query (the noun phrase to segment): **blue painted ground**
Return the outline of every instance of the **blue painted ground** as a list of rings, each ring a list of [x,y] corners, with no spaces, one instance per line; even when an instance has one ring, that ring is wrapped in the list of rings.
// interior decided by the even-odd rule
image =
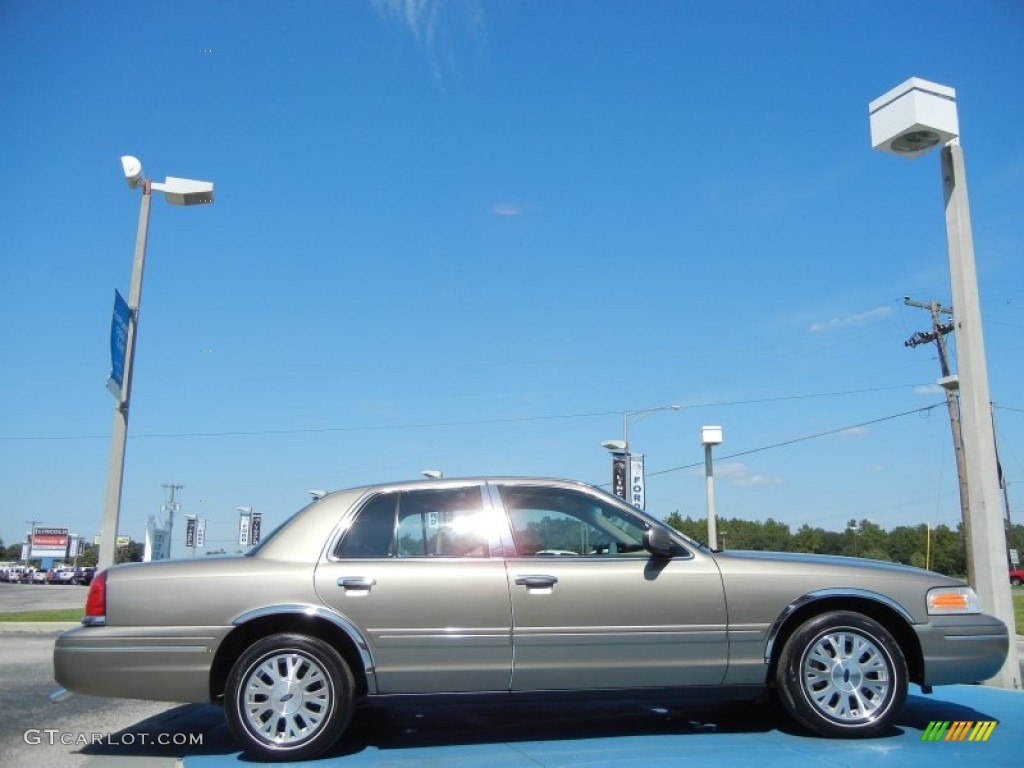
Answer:
[[[833,740],[811,737],[794,728],[785,717],[771,707],[746,705],[718,708],[630,701],[581,704],[527,704],[376,708],[358,711],[348,733],[330,753],[314,762],[278,764],[352,768],[419,768],[423,766],[507,768],[536,768],[612,766],[616,768],[678,766],[684,763],[696,767],[747,765],[769,768],[828,768],[845,765],[853,768],[941,766],[972,761],[981,766],[1024,766],[1024,693],[973,686],[942,687],[929,697],[913,686],[902,716],[890,735],[870,740]],[[999,721],[987,742],[921,742],[922,733],[930,721]],[[183,768],[219,768],[252,764],[240,755],[214,748],[218,754],[192,754],[185,758]]]

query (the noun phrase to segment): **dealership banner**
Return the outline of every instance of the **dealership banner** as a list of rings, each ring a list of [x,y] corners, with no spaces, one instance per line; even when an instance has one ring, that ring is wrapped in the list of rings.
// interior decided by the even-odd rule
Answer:
[[[167,528],[157,528],[154,516],[150,515],[147,523],[143,558],[144,562],[169,559],[170,555],[170,536]]]
[[[108,380],[107,387],[118,400],[122,400],[122,393],[128,333],[131,311],[127,303],[116,289],[112,319],[110,340],[111,358],[111,372]]]
[[[239,524],[239,534],[238,539],[239,547],[244,550],[250,546],[250,513],[240,513]]]
[[[612,488],[614,495],[627,500],[627,459],[626,454],[620,453],[615,453],[612,457]]]
[[[630,455],[629,498],[630,503],[642,511],[645,507],[645,489],[644,458],[644,454]]]
[[[196,546],[196,536],[197,522],[195,516],[186,516],[186,524],[185,547],[194,549]]]
[[[57,557],[62,558],[67,556],[69,544],[69,533],[67,528],[56,528],[34,527],[32,532],[30,558],[52,558]]]
[[[198,548],[205,548],[205,537],[206,519],[199,519],[197,522],[195,540],[195,546]]]
[[[261,525],[262,513],[255,512],[251,513],[250,536],[251,542],[254,546],[259,543],[261,539]]]

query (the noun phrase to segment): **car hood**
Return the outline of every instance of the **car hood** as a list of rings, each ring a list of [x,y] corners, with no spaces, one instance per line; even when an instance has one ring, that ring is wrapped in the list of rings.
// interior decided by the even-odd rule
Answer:
[[[856,571],[865,575],[871,573],[876,576],[887,574],[904,574],[912,576],[929,578],[939,584],[964,584],[956,579],[915,567],[896,563],[845,556],[779,552],[731,550],[722,552],[716,552],[712,555],[723,571],[730,570],[730,564],[749,564],[756,561],[766,563],[766,570],[774,570],[768,563],[778,563],[781,568],[787,565]]]

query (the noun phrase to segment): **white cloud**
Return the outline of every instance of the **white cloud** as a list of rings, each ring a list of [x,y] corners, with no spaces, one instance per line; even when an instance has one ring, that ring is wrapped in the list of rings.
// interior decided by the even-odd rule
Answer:
[[[855,426],[844,430],[839,433],[840,436],[844,436],[857,437],[867,435],[871,431],[865,426]]]
[[[886,305],[862,312],[844,316],[835,317],[827,321],[812,323],[807,330],[812,333],[827,332],[843,328],[860,326],[882,317],[892,314],[892,309]]]
[[[736,487],[747,487],[771,485],[778,485],[783,483],[783,478],[757,474],[751,474],[745,464],[738,462],[715,465],[714,470],[715,477]],[[703,470],[693,472],[703,475]]]
[[[944,394],[944,389],[937,384],[931,384],[929,385],[922,385],[917,387],[913,390],[915,394],[925,395],[929,396]]]
[[[505,217],[513,217],[523,215],[523,209],[518,205],[511,203],[499,203],[492,206],[491,211],[494,215]]]
[[[403,26],[408,30],[427,59],[436,78],[442,79],[442,64],[453,65],[455,56],[456,27],[468,28],[470,38],[478,42],[482,36],[483,24],[483,11],[479,0],[369,0],[377,12]]]

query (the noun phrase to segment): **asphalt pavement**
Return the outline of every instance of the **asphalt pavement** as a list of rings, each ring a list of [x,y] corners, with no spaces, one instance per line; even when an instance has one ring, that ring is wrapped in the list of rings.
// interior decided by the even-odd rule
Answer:
[[[799,731],[774,708],[766,706],[710,707],[646,701],[554,703],[369,707],[358,711],[347,734],[328,755],[307,765],[371,768],[418,768],[422,766],[487,766],[491,768],[528,768],[602,766],[656,768],[660,766],[761,764],[769,768],[823,768],[883,763],[904,768],[944,766],[972,759],[993,766],[1020,765],[1024,693],[974,686],[950,686],[925,696],[914,686],[897,727],[883,738],[851,741],[814,738]],[[56,631],[0,623],[0,765],[43,765],[49,768],[219,768],[249,764],[232,742],[220,707],[208,704],[181,705],[75,696],[56,704],[47,697],[53,689],[51,658]],[[0,611],[82,606],[86,592],[83,587],[0,584]],[[996,722],[987,741],[922,741],[931,721]]]

